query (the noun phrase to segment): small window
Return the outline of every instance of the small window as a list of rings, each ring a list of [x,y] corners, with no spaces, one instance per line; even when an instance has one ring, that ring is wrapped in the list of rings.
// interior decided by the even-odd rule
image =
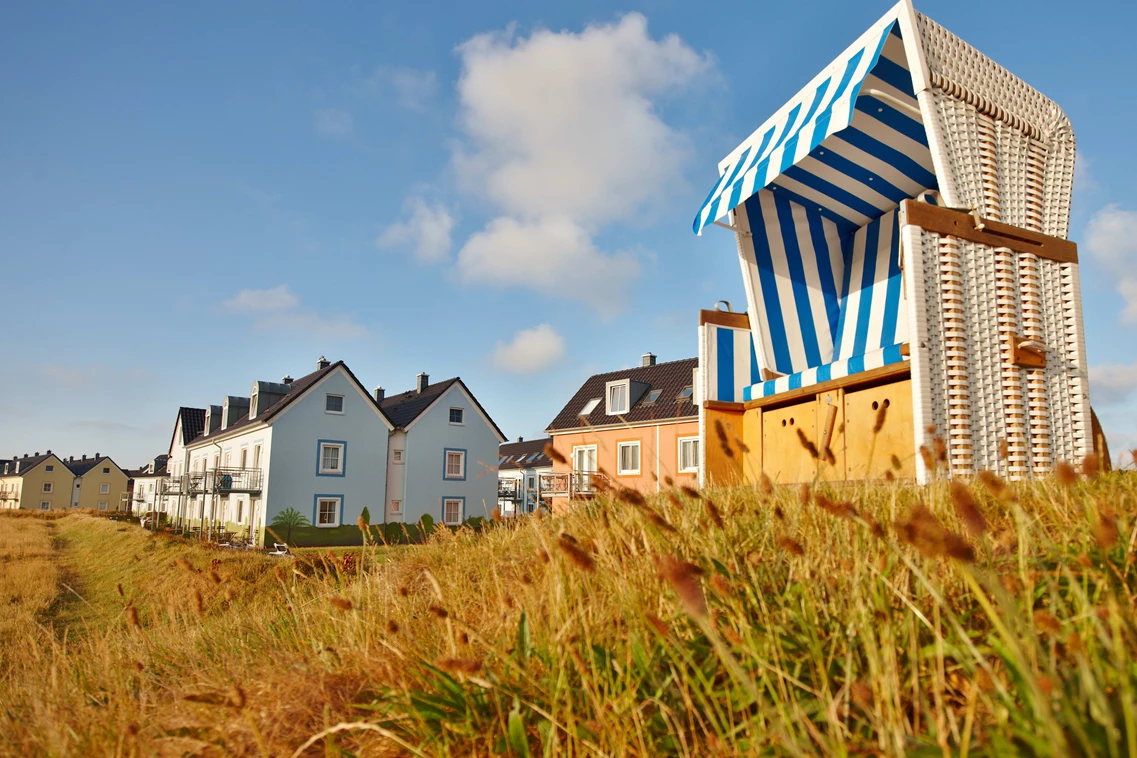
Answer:
[[[402,510],[401,500],[392,500],[390,509],[392,514],[401,514]]]
[[[109,488],[110,490],[109,484],[103,482],[100,486],[99,494],[109,494]]]
[[[243,507],[243,500],[237,500],[237,523],[243,523],[243,514],[244,516]]]
[[[150,483],[149,484],[149,492],[151,492],[151,494],[154,490],[154,483],[152,482]]]
[[[316,526],[324,528],[339,526],[339,507],[341,502],[339,498],[320,498],[318,501]]]
[[[39,510],[50,510],[51,505],[50,501],[41,501],[39,504]]]
[[[464,409],[460,408],[449,408],[449,423],[453,425],[460,425],[464,424]]]
[[[404,451],[400,449],[393,449],[392,454],[393,462],[399,464],[404,462]]]
[[[607,415],[616,415],[627,414],[628,408],[629,382],[625,380],[621,382],[611,382],[607,384],[606,393],[607,411]]]
[[[110,469],[109,467],[105,467],[102,469],[102,473],[104,474],[108,474],[110,473]]]
[[[636,475],[640,474],[640,442],[636,441],[634,442],[628,442],[618,443],[618,469],[617,473],[620,475]]]
[[[699,459],[699,441],[698,437],[687,437],[678,439],[678,468],[680,473],[692,473],[698,471]]]
[[[592,398],[583,407],[580,412],[579,416],[587,416],[591,414],[599,404],[601,402],[601,398]]]
[[[45,466],[45,471],[50,473],[54,471],[54,466],[49,464]]]
[[[328,394],[326,397],[326,413],[341,414],[343,413],[343,406],[344,396],[340,395]]]
[[[465,453],[462,451],[446,450],[445,469],[445,479],[465,479]]]
[[[108,510],[108,501],[99,501],[97,507],[98,510],[103,511]]]
[[[341,475],[344,473],[343,468],[343,445],[336,443],[321,443],[320,451],[319,474],[326,474]]]
[[[49,494],[53,492],[53,482],[43,482],[42,487],[42,492]]]
[[[463,501],[460,499],[445,499],[444,504],[443,512],[444,523],[448,525],[457,525],[461,523],[462,519]]]
[[[693,386],[686,386],[680,393],[676,399],[680,401],[691,398],[693,391]]]
[[[657,401],[661,394],[662,390],[656,389],[655,390],[651,390],[647,397],[644,401],[644,404],[653,404]]]

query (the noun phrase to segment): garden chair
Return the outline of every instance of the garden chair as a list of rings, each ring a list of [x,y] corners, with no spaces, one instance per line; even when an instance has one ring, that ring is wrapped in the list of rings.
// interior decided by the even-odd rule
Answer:
[[[902,0],[719,164],[720,177],[694,220],[695,233],[714,223],[734,231],[749,312],[702,311],[699,330],[703,479],[753,481],[763,472],[779,482],[900,476],[926,482],[938,472],[961,477],[989,469],[1014,479],[1048,472],[1056,462],[1081,460],[1093,449],[1076,246],[1066,239],[1073,178],[1074,140],[1071,125],[1055,104]]]
[[[274,543],[273,550],[267,552],[268,555],[279,556],[290,556],[292,555],[287,544],[281,543]]]

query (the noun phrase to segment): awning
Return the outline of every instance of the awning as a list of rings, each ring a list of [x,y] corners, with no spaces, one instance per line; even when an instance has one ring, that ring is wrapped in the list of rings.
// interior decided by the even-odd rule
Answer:
[[[694,220],[693,229],[696,234],[762,189],[769,188],[805,207],[812,207],[837,224],[842,233],[849,233],[895,207],[901,201],[937,184],[897,18],[902,6],[896,6],[720,163],[720,176]]]

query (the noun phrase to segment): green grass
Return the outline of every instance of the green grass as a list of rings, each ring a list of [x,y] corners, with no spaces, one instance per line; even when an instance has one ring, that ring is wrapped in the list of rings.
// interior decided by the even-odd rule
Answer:
[[[1116,473],[1066,486],[1050,480],[993,494],[977,485],[952,497],[945,484],[923,489],[898,484],[812,491],[735,489],[706,492],[709,502],[678,492],[643,503],[630,494],[601,499],[562,516],[537,518],[475,532],[440,530],[424,545],[304,552],[295,561],[207,548],[80,515],[55,522],[57,563],[76,591],[37,613],[18,662],[0,688],[0,752],[25,754],[474,755],[1137,755],[1137,634],[1134,619],[1137,476]],[[970,535],[961,515],[977,528],[976,508],[987,525]]]

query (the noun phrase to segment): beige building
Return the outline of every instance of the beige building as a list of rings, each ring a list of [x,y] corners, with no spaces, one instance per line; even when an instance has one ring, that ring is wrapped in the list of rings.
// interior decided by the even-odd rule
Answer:
[[[85,455],[78,459],[70,458],[64,463],[73,475],[71,506],[76,508],[103,511],[129,510],[128,495],[129,476],[110,458],[96,453],[92,459]]]
[[[25,455],[4,463],[0,470],[0,508],[15,509],[61,510],[69,508],[72,504],[75,475],[61,459],[49,451],[45,454]]]

